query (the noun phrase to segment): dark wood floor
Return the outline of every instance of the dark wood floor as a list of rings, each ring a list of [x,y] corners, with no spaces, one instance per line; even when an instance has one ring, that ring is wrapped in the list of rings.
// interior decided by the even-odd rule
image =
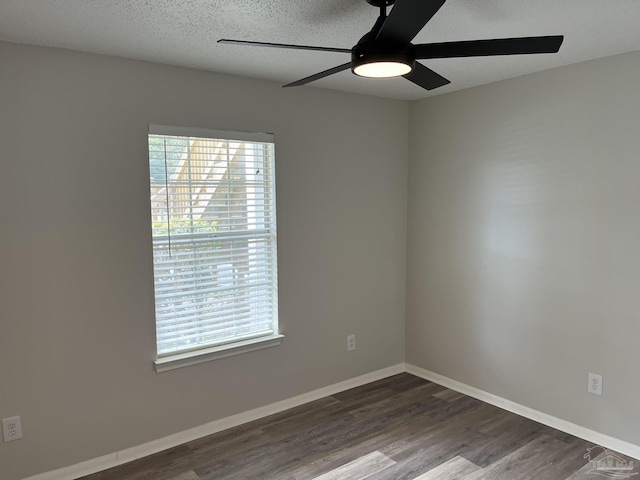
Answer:
[[[604,470],[593,471],[596,466],[585,455],[592,444],[408,374],[401,374],[350,390],[195,441],[122,466],[83,478],[87,480],[246,480],[263,479],[286,480],[404,480],[503,479],[570,480],[606,478]],[[590,453],[601,458],[612,453],[598,447]],[[636,460],[629,475],[640,471]]]

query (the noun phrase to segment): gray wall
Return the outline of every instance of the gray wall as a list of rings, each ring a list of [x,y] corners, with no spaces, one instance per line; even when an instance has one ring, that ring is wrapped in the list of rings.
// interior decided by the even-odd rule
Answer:
[[[21,414],[25,439],[0,446],[0,478],[11,480],[84,461],[404,361],[406,206],[406,182],[408,158],[408,103],[313,89],[283,89],[276,84],[152,64],[64,51],[0,43],[0,230],[0,418]],[[151,243],[146,135],[149,123],[276,133],[280,317],[285,340],[281,346],[156,375],[151,365],[155,356]],[[358,350],[346,354],[346,335],[356,333]]]
[[[410,143],[407,287],[407,358],[408,362],[538,410],[633,443],[640,445],[640,386],[638,370],[640,318],[640,53],[633,53],[553,70],[417,102],[410,106]],[[604,397],[586,394],[588,371],[604,375]]]

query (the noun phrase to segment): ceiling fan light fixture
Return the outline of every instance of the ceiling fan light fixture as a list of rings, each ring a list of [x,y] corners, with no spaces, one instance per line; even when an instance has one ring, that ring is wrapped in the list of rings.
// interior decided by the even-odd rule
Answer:
[[[402,76],[411,72],[414,67],[415,61],[412,55],[405,51],[386,53],[371,52],[367,53],[358,52],[354,52],[352,59],[352,72],[359,76],[373,78],[386,78]]]
[[[386,62],[375,62],[362,64],[354,67],[353,72],[359,76],[373,78],[387,78],[405,75],[412,71],[412,67],[407,64],[399,62]]]

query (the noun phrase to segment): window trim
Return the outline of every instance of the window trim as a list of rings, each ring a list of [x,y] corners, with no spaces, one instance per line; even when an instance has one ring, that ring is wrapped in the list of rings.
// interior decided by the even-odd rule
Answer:
[[[278,287],[276,283],[275,292],[276,297],[275,302],[276,307],[274,325],[278,330],[268,335],[258,335],[239,340],[232,340],[226,343],[181,352],[158,355],[156,350],[156,358],[153,362],[155,371],[159,373],[241,354],[280,345],[285,335],[280,333],[277,307],[278,301],[277,297]],[[275,143],[273,134],[263,133],[228,131],[194,127],[182,127],[163,125],[149,124],[148,135],[161,135],[183,137],[216,138],[232,141],[263,143]],[[274,196],[273,201],[273,212],[276,216],[276,200]],[[273,223],[273,231],[277,236],[277,223]],[[273,185],[275,194],[275,179],[272,178]],[[154,314],[154,327],[157,321]],[[275,177],[275,170],[271,173]]]
[[[159,373],[228,357],[275,346],[280,345],[284,336],[283,334],[274,334],[267,337],[263,336],[208,348],[200,349],[182,353],[160,357],[154,361],[154,366],[157,373]]]
[[[193,137],[208,138],[214,138],[246,142],[265,143],[274,143],[274,135],[269,133],[247,132],[230,131],[193,127],[184,127],[150,124],[148,134],[159,135]]]

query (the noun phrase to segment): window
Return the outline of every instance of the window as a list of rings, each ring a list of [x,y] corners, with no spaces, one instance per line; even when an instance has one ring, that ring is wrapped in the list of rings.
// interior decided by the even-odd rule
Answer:
[[[152,226],[157,349],[156,369],[160,371],[269,346],[280,343],[277,318],[277,276],[274,159],[274,145],[272,135],[214,131],[150,125],[149,135],[150,191]]]

